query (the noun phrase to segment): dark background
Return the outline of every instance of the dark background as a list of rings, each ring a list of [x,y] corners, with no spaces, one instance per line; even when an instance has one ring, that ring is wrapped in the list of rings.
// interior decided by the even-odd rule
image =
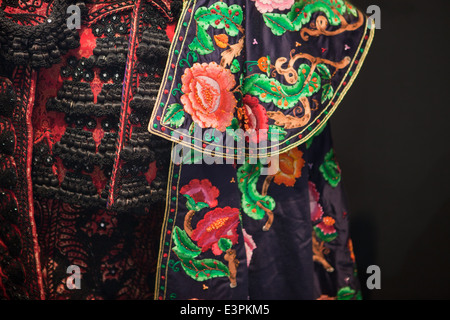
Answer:
[[[450,0],[352,0],[353,4],[364,12],[371,5],[378,5],[381,10],[381,29],[377,30],[373,44],[358,78],[331,120],[336,152],[343,174],[343,181],[347,194],[351,223],[351,230],[364,299],[450,299],[450,132],[449,76]],[[366,284],[368,265],[377,264],[381,270],[381,290],[368,290]]]

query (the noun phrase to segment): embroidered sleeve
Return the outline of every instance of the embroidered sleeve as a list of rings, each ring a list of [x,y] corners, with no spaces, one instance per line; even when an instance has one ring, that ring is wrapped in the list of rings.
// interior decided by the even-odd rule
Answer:
[[[226,1],[190,0],[185,3],[174,37],[158,97],[149,124],[149,131],[153,133],[200,151],[214,151],[216,155],[228,156],[237,154],[253,143],[260,153],[284,152],[305,142],[325,124],[340,103],[355,79],[366,56],[374,35],[374,30],[362,12],[344,0],[286,0],[282,1],[238,0]]]

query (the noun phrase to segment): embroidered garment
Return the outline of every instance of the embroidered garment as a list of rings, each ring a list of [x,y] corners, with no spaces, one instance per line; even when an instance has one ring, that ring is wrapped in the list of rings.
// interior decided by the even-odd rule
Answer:
[[[14,299],[152,299],[162,213],[164,209],[170,149],[170,143],[152,135],[146,131],[151,104],[155,99],[176,21],[182,2],[152,1],[73,1],[58,0],[54,1],[1,1],[0,29],[1,121],[0,135],[2,143],[0,238],[0,297]],[[80,29],[67,29],[71,16],[69,5],[77,5],[82,21]],[[75,265],[81,273],[80,288],[71,290],[67,283],[73,276],[67,269]]]
[[[360,297],[339,168],[334,153],[327,122],[358,74],[374,34],[363,14],[344,0],[226,1],[186,0],[183,5],[179,0],[74,1],[68,0],[26,1],[0,1],[0,298],[11,299],[309,299],[326,298],[355,299]],[[80,29],[68,29],[69,5],[77,5],[82,21]],[[81,288],[71,290],[69,266],[79,267]],[[276,162],[275,171],[266,172]]]
[[[341,0],[291,1],[212,1],[192,0],[185,3],[170,50],[165,72],[149,125],[149,131],[175,142],[172,164],[169,173],[169,188],[158,265],[155,298],[162,299],[313,299],[323,298],[356,299],[360,297],[351,241],[348,232],[348,217],[342,190],[340,168],[336,161],[328,127],[326,123],[341,101],[357,75],[372,41],[373,31],[364,15],[349,3]],[[272,172],[262,164],[268,160],[278,168]]]

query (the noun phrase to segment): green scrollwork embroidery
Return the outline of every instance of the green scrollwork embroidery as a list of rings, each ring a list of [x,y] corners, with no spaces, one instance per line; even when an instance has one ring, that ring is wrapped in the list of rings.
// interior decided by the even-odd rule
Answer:
[[[186,58],[180,60],[179,62],[179,66],[182,68],[186,67],[185,66],[185,63],[190,69],[194,63],[198,61],[198,55],[194,52],[193,51],[189,51],[186,56]],[[192,62],[189,61],[191,60]]]
[[[182,262],[179,261],[175,262],[175,261],[171,259],[171,261],[170,259],[168,265],[174,272],[178,272],[180,270],[178,266],[176,266]]]

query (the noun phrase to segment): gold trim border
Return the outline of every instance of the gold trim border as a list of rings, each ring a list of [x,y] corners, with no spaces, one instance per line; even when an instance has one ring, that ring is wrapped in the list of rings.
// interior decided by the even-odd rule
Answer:
[[[154,300],[159,300],[161,283],[162,269],[161,267],[162,263],[166,239],[167,239],[167,232],[169,223],[169,219],[171,207],[171,195],[173,194],[172,189],[173,184],[172,183],[174,175],[175,164],[171,160],[170,164],[168,178],[167,182],[166,197],[166,204],[164,213],[164,217],[161,229],[159,249],[157,267],[155,275]],[[182,164],[178,165],[176,174],[178,174],[176,185],[178,187],[173,191],[176,192],[176,198],[174,210],[173,214],[174,218],[172,222],[172,230],[174,225],[175,226],[178,208],[178,194],[179,186],[181,175]],[[166,292],[168,277],[168,263],[164,272],[165,279],[164,280],[164,293],[162,297],[164,301],[166,298]],[[170,233],[169,238],[170,238],[168,247],[169,247],[167,258],[166,257],[167,261],[170,261],[171,250],[172,246],[172,237]],[[172,143],[171,149],[173,149],[175,143]]]

